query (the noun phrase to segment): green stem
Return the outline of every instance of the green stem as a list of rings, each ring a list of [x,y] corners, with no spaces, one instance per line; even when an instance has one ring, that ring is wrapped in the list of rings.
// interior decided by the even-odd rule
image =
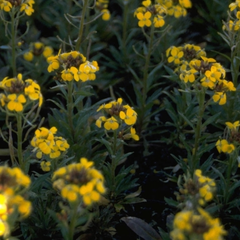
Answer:
[[[75,203],[73,209],[72,207],[70,222],[69,227],[68,236],[67,240],[73,240],[75,227],[76,227],[76,223],[78,214],[77,207],[78,209],[78,205],[76,204]]]
[[[84,3],[83,4],[82,12],[81,17],[80,26],[79,31],[78,38],[75,49],[77,50],[75,51],[79,51],[80,50],[80,46],[82,41],[84,26],[84,21],[88,5],[88,0],[83,0]]]
[[[238,78],[239,72],[240,62],[238,58],[239,57],[240,45],[240,34],[239,32],[235,40],[230,44],[232,44],[231,49],[235,49],[231,51],[231,69],[232,81],[235,87],[237,88],[238,84]],[[234,115],[235,115],[234,110],[234,104],[236,101],[236,99],[237,95],[235,91],[231,92],[230,92],[229,104],[228,111],[227,109],[228,115],[228,119],[233,119]],[[234,39],[234,36],[233,37]]]
[[[142,93],[143,91],[142,106],[143,111],[145,108],[145,104],[147,97],[147,91],[148,93],[147,85],[149,69],[151,53],[152,53],[154,33],[154,25],[151,26],[149,42],[148,51],[146,58],[144,69],[143,76],[143,86]]]
[[[148,75],[149,71],[150,59],[152,51],[153,46],[154,34],[154,26],[152,23],[150,33],[150,37],[148,38],[149,42],[148,47],[148,51],[145,62],[144,70],[143,75],[142,92],[141,113],[139,116],[139,123],[140,129],[138,129],[138,130],[140,133],[143,127],[145,116],[145,106],[147,98],[148,88]]]
[[[12,56],[12,66],[13,76],[15,77],[17,76],[16,63],[16,45],[15,47],[16,41],[16,29],[17,23],[15,21],[15,11],[13,11],[15,10],[11,11],[11,40]],[[16,23],[16,27],[15,25]]]
[[[231,195],[231,191],[230,193],[229,190],[231,183],[231,174],[233,169],[232,169],[234,165],[234,163],[236,160],[238,156],[238,151],[235,150],[234,152],[230,154],[229,160],[227,165],[226,180],[226,187],[224,191],[225,195],[224,193],[224,199],[226,204],[227,204],[232,194]]]
[[[193,175],[193,174],[196,169],[198,161],[199,163],[198,154],[198,149],[201,136],[202,126],[202,121],[204,113],[205,108],[206,106],[204,105],[205,99],[205,92],[203,88],[198,92],[199,114],[198,112],[198,114],[197,123],[195,131],[195,140],[193,152],[192,158],[192,162],[190,168],[191,175]]]
[[[126,44],[127,34],[128,18],[128,3],[122,3],[124,4],[123,15],[123,28],[122,43],[122,48],[124,60],[124,63],[126,59],[127,60]]]
[[[115,186],[115,175],[117,164],[116,159],[117,161],[116,157],[117,151],[116,153],[117,149],[117,131],[114,131],[113,142],[112,148],[113,152],[112,156],[111,157],[112,162],[111,163],[111,194],[115,193],[114,192]]]
[[[71,14],[72,8],[72,0],[68,0],[67,5],[67,9],[68,9],[67,13]],[[68,36],[71,36],[71,25],[69,24],[67,24],[67,32]]]
[[[68,89],[68,99],[67,104],[68,118],[68,122],[70,129],[73,141],[74,143],[75,139],[75,133],[73,125],[73,86],[74,82],[72,81],[71,81],[67,83]]]
[[[22,118],[20,114],[18,114],[16,115],[17,121],[17,150],[18,162],[20,167],[23,171],[24,172],[25,172],[23,158],[22,141]]]
[[[83,47],[83,51],[84,57],[85,55],[88,60],[89,58],[89,50],[90,46],[89,46],[91,42],[91,37],[89,33],[90,33],[90,24],[86,24],[85,27],[85,32],[88,36],[86,37],[88,37],[88,41],[85,41]],[[90,11],[86,11],[85,16],[86,21],[87,23],[90,22]]]

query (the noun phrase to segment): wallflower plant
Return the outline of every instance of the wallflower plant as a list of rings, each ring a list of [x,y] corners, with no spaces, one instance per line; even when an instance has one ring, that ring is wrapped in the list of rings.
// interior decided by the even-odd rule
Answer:
[[[88,211],[89,207],[93,204],[99,202],[101,199],[101,195],[105,193],[106,191],[104,184],[104,178],[102,174],[98,170],[93,167],[94,162],[89,161],[85,158],[81,158],[79,163],[74,163],[70,164],[65,167],[60,168],[55,171],[52,176],[53,186],[69,204],[69,208],[64,207],[61,214],[68,214],[69,224],[67,219],[62,218],[58,218],[60,223],[62,227],[62,232],[64,239],[73,239],[74,234],[75,230],[79,223],[79,218],[84,217]],[[88,214],[88,218],[92,216]],[[88,219],[86,220],[88,223]]]
[[[43,100],[40,86],[34,81],[30,79],[23,80],[22,74],[18,74],[16,78],[11,78],[5,77],[0,83],[0,88],[4,91],[1,95],[1,111],[6,114],[6,122],[7,126],[10,130],[9,132],[11,140],[13,132],[17,135],[17,144],[14,146],[12,141],[8,140],[2,135],[11,150],[10,153],[12,164],[18,164],[23,171],[27,171],[29,164],[26,160],[24,163],[23,149],[22,144],[26,139],[28,135],[30,130],[34,127],[33,123],[37,120]],[[17,124],[16,129],[12,129],[12,117]],[[25,135],[23,140],[23,129],[29,128]],[[32,114],[31,119],[28,115]],[[15,156],[17,152],[17,160]]]
[[[26,218],[30,215],[31,211],[31,202],[27,200],[24,195],[29,188],[31,181],[29,177],[22,172],[20,168],[14,167],[16,168],[11,168],[7,166],[1,166],[0,169],[0,210],[1,208],[0,215],[0,235],[2,239],[9,239],[11,236],[11,231],[13,231],[17,222],[22,219]]]

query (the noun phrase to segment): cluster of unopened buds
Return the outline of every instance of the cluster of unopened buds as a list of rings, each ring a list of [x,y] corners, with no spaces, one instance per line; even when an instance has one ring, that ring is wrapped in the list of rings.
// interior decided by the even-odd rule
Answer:
[[[33,4],[36,2],[33,0],[0,0],[0,6],[1,10],[2,10],[6,12],[10,12],[13,7],[15,8],[19,8],[20,10],[20,12],[24,12],[29,16],[31,16],[34,11],[33,6]]]
[[[29,177],[22,172],[19,168],[15,167],[16,168],[11,168],[7,166],[0,166],[0,180],[1,178],[0,185],[0,237],[4,237],[5,240],[10,234],[11,230],[13,230],[15,222],[24,218],[28,217],[31,211],[31,202],[28,201],[22,196],[26,191],[29,187],[31,182]]]
[[[104,178],[102,174],[98,170],[93,167],[94,162],[89,161],[85,158],[81,158],[79,163],[73,163],[65,167],[63,167],[55,171],[52,178],[53,183],[53,187],[60,192],[61,196],[65,199],[70,203],[82,203],[87,206],[92,204],[95,202],[99,202],[102,194],[104,194],[106,190],[104,184]]]
[[[139,136],[137,135],[135,130],[132,126],[136,123],[137,119],[137,113],[128,105],[123,105],[122,102],[122,98],[118,98],[117,101],[112,101],[106,104],[101,105],[98,109],[97,111],[104,110],[111,117],[101,116],[96,120],[96,124],[100,129],[102,126],[107,130],[115,130],[120,129],[119,136],[120,134],[123,139],[127,139],[132,138],[137,141],[139,140]],[[130,133],[124,134],[123,136],[124,129],[127,127],[125,126],[130,127]]]
[[[93,62],[87,61],[87,59],[82,54],[76,51],[73,51],[68,53],[64,53],[60,54],[60,50],[58,56],[52,56],[47,59],[47,60],[49,64],[48,68],[48,72],[57,71],[57,75],[56,78],[57,80],[70,81],[80,81],[84,82],[89,80],[93,80],[97,79],[95,74],[99,69],[97,61],[91,61]]]
[[[190,82],[193,85],[199,82],[202,87],[211,89],[215,93],[212,97],[213,101],[219,103],[219,105],[224,105],[227,100],[226,92],[231,91],[236,91],[236,89],[231,81],[225,80],[226,72],[222,65],[212,58],[206,58],[206,52],[199,47],[191,44],[187,44],[179,47],[173,46],[166,51],[166,55],[169,63],[176,65],[175,72],[179,73],[179,78],[186,83]]]
[[[0,106],[2,110],[8,112],[8,113],[15,112],[21,112],[25,109],[27,105],[34,101],[39,101],[39,108],[42,104],[43,100],[43,96],[42,96],[40,87],[36,82],[31,79],[26,79],[25,82],[22,78],[22,74],[18,74],[16,78],[11,78],[5,77],[0,83],[0,89],[4,89],[4,93],[0,93]]]
[[[177,196],[178,200],[183,201],[191,201],[195,198],[194,202],[196,202],[200,205],[202,206],[207,202],[211,201],[213,198],[214,194],[216,190],[216,184],[214,180],[210,178],[203,175],[202,176],[202,172],[200,169],[196,169],[198,170],[195,170],[193,178],[189,178],[185,180],[185,182],[183,186],[179,191],[181,195],[177,194]]]
[[[216,144],[217,149],[219,153],[223,152],[224,153],[232,153],[240,143],[240,134],[239,130],[240,122],[238,121],[233,122],[235,123],[227,122],[225,123],[227,127],[227,130],[226,135],[223,139],[219,139]]]
[[[108,21],[110,19],[111,15],[108,9],[109,0],[96,0],[96,7],[102,14],[102,18],[104,21]]]
[[[34,147],[33,152],[36,152],[36,157],[39,159],[43,158],[43,154],[51,159],[55,159],[59,157],[61,155],[66,152],[69,147],[69,145],[65,139],[61,137],[55,135],[57,131],[57,130],[56,126],[49,129],[42,127],[35,131],[35,135],[31,141],[31,146]],[[47,162],[43,161],[41,165],[43,171],[49,171],[51,163],[48,160]]]
[[[35,58],[34,57],[42,56],[46,59],[51,56],[52,56],[53,52],[53,51],[52,47],[48,46],[45,46],[43,43],[39,42],[35,42],[30,45],[29,51],[25,52],[23,56],[25,60],[30,61],[31,61]]]

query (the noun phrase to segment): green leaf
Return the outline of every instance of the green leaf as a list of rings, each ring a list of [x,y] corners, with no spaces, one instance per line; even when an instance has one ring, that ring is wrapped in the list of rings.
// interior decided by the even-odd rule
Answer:
[[[194,127],[190,120],[185,116],[184,115],[184,114],[178,111],[178,113],[185,121],[186,122],[187,122],[189,126],[193,129],[194,129]]]
[[[165,202],[169,205],[172,206],[176,207],[180,204],[178,202],[172,199],[171,199],[164,197]]]
[[[142,190],[141,185],[136,192],[129,194],[125,197],[125,199],[130,198],[134,198],[140,195],[140,194]]]
[[[103,138],[99,139],[95,139],[105,145],[105,147],[106,147],[108,151],[111,156],[113,155],[113,151],[111,145],[111,143],[110,143],[106,140]]]
[[[145,240],[161,240],[161,238],[160,236],[151,226],[141,219],[134,217],[124,217],[120,219],[127,224],[127,226],[139,236],[143,238]]]
[[[230,193],[234,191],[234,190],[240,186],[240,181],[238,181],[234,184],[233,185],[228,191],[230,192]]]

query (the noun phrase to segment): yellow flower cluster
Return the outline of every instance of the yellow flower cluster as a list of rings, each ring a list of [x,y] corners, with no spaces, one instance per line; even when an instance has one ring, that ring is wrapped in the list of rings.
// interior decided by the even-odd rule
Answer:
[[[176,214],[173,224],[174,229],[173,230],[170,234],[172,240],[193,240],[198,239],[207,240],[211,240],[215,239],[219,240],[223,240],[226,233],[218,218],[212,218],[206,211],[199,207],[195,213],[193,210],[184,210]]]
[[[117,101],[112,101],[106,104],[101,105],[97,110],[98,111],[103,110],[109,114],[111,116],[107,118],[107,117],[103,116],[99,117],[96,122],[97,127],[101,128],[103,123],[104,128],[107,130],[116,130],[118,129],[124,124],[128,126],[131,126],[130,131],[131,132],[127,134],[122,136],[124,140],[125,139],[133,138],[135,141],[139,140],[139,136],[137,135],[135,130],[132,126],[136,123],[137,119],[137,113],[128,105],[122,105],[122,98],[118,98]]]
[[[224,153],[229,153],[233,152],[240,143],[240,134],[239,130],[240,122],[238,121],[233,122],[235,123],[227,122],[225,123],[227,127],[227,130],[225,138],[227,139],[219,139],[216,144],[217,149],[219,153],[223,152]]]
[[[216,184],[214,180],[208,177],[202,175],[202,171],[200,169],[196,169],[194,174],[195,178],[196,183],[197,181],[199,195],[199,199],[198,201],[200,205],[204,205],[206,201],[207,202],[210,201],[213,199],[213,195],[216,189]]]
[[[190,0],[157,0],[155,1],[165,6],[167,10],[167,14],[176,18],[185,17],[187,14],[187,8],[191,8],[192,6],[192,4]]]
[[[0,106],[3,111],[4,111],[4,107],[6,111],[15,112],[22,112],[24,109],[30,102],[38,100],[39,102],[39,108],[42,104],[43,100],[43,96],[42,96],[40,87],[36,82],[31,79],[26,79],[28,80],[23,81],[22,76],[22,74],[18,74],[18,76],[14,78],[10,78],[6,77],[0,82],[0,88],[4,90],[4,93],[0,93]]]
[[[34,11],[33,6],[33,4],[36,2],[33,0],[14,0],[16,1],[8,0],[0,0],[0,6],[1,10],[2,10],[6,12],[10,12],[13,7],[19,7],[20,11],[23,12],[23,11],[29,16],[31,16]]]
[[[108,6],[109,0],[97,0],[96,3],[96,7],[102,14],[102,18],[104,21],[108,21],[110,19],[111,15],[108,9]]]
[[[230,4],[229,6],[230,12],[233,12],[234,13],[234,17],[230,17],[232,18],[225,24],[227,25],[223,25],[223,30],[227,30],[225,29],[232,31],[238,31],[240,28],[240,1],[238,0],[236,0],[236,1]]]
[[[214,180],[208,177],[202,175],[202,171],[200,169],[196,169],[198,170],[195,170],[193,179],[191,178],[187,179],[182,188],[179,190],[182,195],[178,195],[178,200],[184,200],[189,199],[189,201],[193,201],[202,206],[207,202],[211,201],[213,198],[216,188],[216,184]]]
[[[48,156],[52,159],[57,158],[69,148],[69,145],[65,139],[61,137],[55,136],[57,129],[56,127],[51,127],[53,128],[49,129],[42,127],[35,131],[35,135],[31,141],[31,146],[33,146],[34,147],[33,152],[36,152],[36,157],[40,159],[41,159],[43,154],[47,155]],[[50,166],[51,165],[42,163],[41,166],[44,171],[48,165],[49,168]]]
[[[51,56],[47,58],[47,60],[49,64],[48,68],[48,72],[52,72],[53,71],[58,70],[57,76],[61,75],[61,80],[66,81],[70,81],[74,80],[78,82],[79,81],[81,80],[83,82],[90,80],[94,80],[96,79],[96,75],[95,74],[99,69],[97,61],[93,61],[91,62],[86,60],[86,57],[85,57],[80,53],[76,51],[72,51],[72,52],[59,54],[56,56]]]
[[[152,4],[151,0],[144,0],[146,1],[142,1],[142,3],[143,7],[140,7],[135,10],[134,15],[139,20],[138,25],[141,28],[145,26],[150,27],[153,23],[154,25],[154,27],[159,28],[164,26],[165,22],[164,17],[166,14],[166,8],[165,6],[160,4],[161,3],[156,4]]]
[[[11,224],[15,224],[7,220],[11,218],[11,215],[17,216],[15,220],[19,220],[26,217],[30,215],[31,209],[31,203],[25,199],[21,196],[29,187],[31,182],[29,177],[23,173],[18,167],[12,168],[5,166],[0,166],[0,236],[8,236],[13,226],[8,225]]]
[[[103,183],[104,179],[103,175],[97,170],[93,166],[94,163],[91,161],[89,161],[85,158],[81,158],[79,163],[73,163],[65,167],[63,167],[54,172],[52,179],[54,188],[60,191],[62,197],[67,200],[71,203],[77,203],[82,202],[87,206],[92,204],[92,203],[100,201],[101,195],[105,193],[105,188]]]
[[[52,47],[48,46],[45,46],[43,43],[39,42],[35,42],[30,45],[30,48],[28,52],[24,53],[23,58],[28,61],[32,61],[34,57],[35,56],[39,56],[43,55],[46,59],[51,56],[52,56],[53,52],[53,51]]]
[[[227,91],[236,91],[236,89],[231,81],[224,80],[226,72],[222,65],[212,58],[207,58],[205,52],[198,46],[187,44],[179,47],[173,46],[166,50],[166,55],[169,63],[176,65],[175,71],[179,73],[179,78],[186,83],[193,83],[200,82],[201,86],[213,90],[214,94],[212,98],[214,102],[218,102],[220,106],[221,105],[225,105],[227,99],[226,94]]]

